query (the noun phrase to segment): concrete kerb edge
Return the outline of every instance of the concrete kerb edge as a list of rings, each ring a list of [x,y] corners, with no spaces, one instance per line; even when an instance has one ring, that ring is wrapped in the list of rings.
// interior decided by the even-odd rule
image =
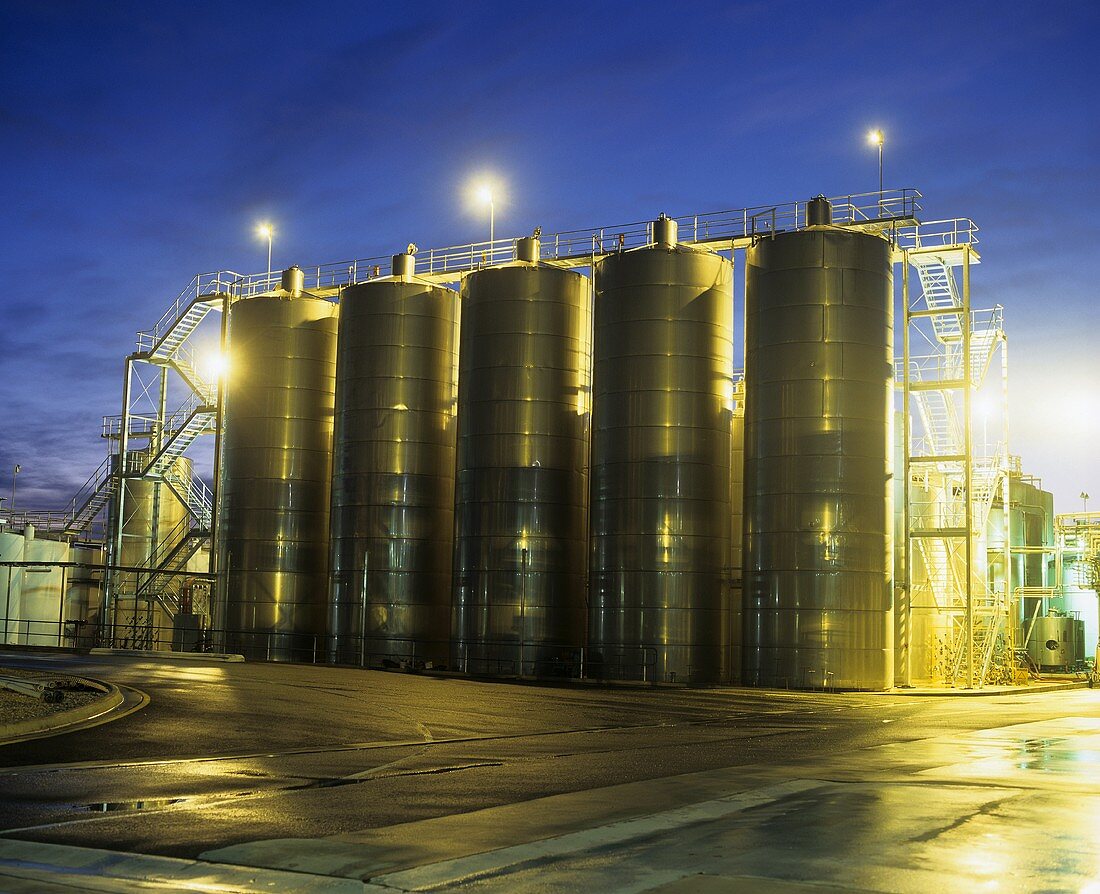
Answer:
[[[244,662],[245,658],[242,654],[226,653],[200,653],[165,651],[124,649],[97,647],[90,649],[89,654],[94,655],[117,655],[133,657],[143,657],[167,660],[201,661]]]
[[[68,709],[42,717],[10,723],[0,724],[0,745],[27,737],[42,734],[58,734],[64,732],[68,727],[85,722],[117,708],[126,700],[120,688],[112,683],[88,678],[77,677],[93,689],[105,692],[105,695],[87,704]]]
[[[1087,680],[1060,682],[1047,682],[1023,686],[988,689],[946,689],[915,688],[911,689],[897,688],[872,694],[890,696],[925,697],[990,697],[1028,695],[1091,688]]]

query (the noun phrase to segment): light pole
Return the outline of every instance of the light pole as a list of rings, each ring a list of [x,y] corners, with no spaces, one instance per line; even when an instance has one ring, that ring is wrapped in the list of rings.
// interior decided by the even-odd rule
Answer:
[[[14,511],[16,503],[16,496],[17,476],[21,471],[21,464],[16,464],[13,469],[12,482],[12,488],[11,497],[9,503],[9,509]]]
[[[878,147],[879,189],[879,201],[880,207],[882,202],[883,186],[883,158],[884,136],[882,129],[874,129],[868,133],[868,144]]]
[[[1087,503],[1090,498],[1090,494],[1086,492],[1082,491],[1079,496],[1083,502],[1083,514],[1087,516]]]
[[[479,191],[479,197],[482,202],[488,205],[490,215],[489,256],[490,262],[492,261],[493,247],[493,243],[495,239],[495,209],[493,193],[491,188],[487,186],[482,186]]]
[[[257,235],[262,238],[266,238],[268,247],[267,258],[267,273],[268,281],[270,281],[272,269],[272,249],[274,229],[272,225],[268,223],[262,223],[257,228]]]

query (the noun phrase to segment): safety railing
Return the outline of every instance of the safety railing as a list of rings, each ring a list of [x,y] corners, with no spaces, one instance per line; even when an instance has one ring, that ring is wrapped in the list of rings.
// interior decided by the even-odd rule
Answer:
[[[163,479],[187,507],[200,526],[209,529],[212,520],[213,492],[203,479],[196,475],[187,476],[180,473],[175,465],[167,465],[163,473]]]
[[[131,413],[127,416],[129,420],[128,437],[152,437],[157,433],[160,423],[159,418],[155,415]],[[101,436],[108,439],[119,439],[122,431],[122,418],[121,414],[102,416],[102,423]]]
[[[0,511],[0,531],[12,531],[21,532],[28,526],[33,526],[37,532],[42,533],[58,532],[63,531],[70,517],[68,510],[50,510],[30,510]]]
[[[805,225],[806,201],[793,202],[675,217],[682,243],[735,241],[799,229]],[[652,221],[634,221],[625,224],[540,234],[542,259],[548,261],[572,261],[643,246],[652,242]],[[138,344],[151,346],[179,320],[198,296],[225,292],[235,297],[248,297],[269,292],[280,286],[280,271],[241,275],[224,272],[197,276]],[[921,194],[917,189],[905,188],[830,197],[834,225],[850,225],[914,221],[921,210]],[[460,274],[514,259],[516,236],[418,251],[415,257],[417,274],[435,277]],[[390,274],[390,254],[302,267],[305,290],[329,295],[346,286]]]
[[[168,307],[150,329],[137,332],[137,347],[140,352],[149,352],[177,325],[199,298],[231,293],[235,283],[241,280],[241,275],[231,271],[214,272],[197,274]]]
[[[978,226],[969,218],[950,219],[922,222],[917,226],[900,229],[898,233],[898,248],[910,250],[938,248],[947,248],[978,244]]]
[[[349,636],[213,628],[206,624],[206,615],[182,614],[174,624],[157,623],[152,598],[138,598],[135,612],[132,596],[122,595],[114,627],[105,624],[95,631],[88,620],[59,617],[32,619],[18,618],[0,619],[0,631],[8,631],[6,642],[45,646],[74,647],[97,645],[122,649],[135,648],[200,653],[236,653],[251,659],[412,671],[437,670],[480,676],[504,676],[570,680],[606,680],[645,683],[677,681],[654,679],[659,650],[657,646],[622,647],[601,652],[567,645],[528,644],[529,655],[520,657],[516,640],[478,644],[475,655],[461,642]]]

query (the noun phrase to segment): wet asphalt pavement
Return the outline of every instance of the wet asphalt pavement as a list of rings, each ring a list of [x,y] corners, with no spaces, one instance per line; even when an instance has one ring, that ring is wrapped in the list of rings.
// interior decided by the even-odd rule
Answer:
[[[551,795],[711,769],[831,761],[860,749],[1063,717],[1062,693],[963,698],[868,694],[793,693],[734,689],[655,689],[502,683],[339,668],[0,652],[0,665],[54,669],[104,679],[141,690],[152,699],[146,707],[120,720],[61,736],[0,746],[0,836],[189,858],[216,848],[262,839],[332,836],[514,803]],[[1076,693],[1075,713],[1081,713],[1081,700],[1100,693]]]

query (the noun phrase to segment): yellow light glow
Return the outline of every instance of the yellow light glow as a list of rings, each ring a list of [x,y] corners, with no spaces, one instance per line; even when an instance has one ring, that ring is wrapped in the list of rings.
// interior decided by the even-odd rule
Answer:
[[[880,146],[884,144],[884,135],[882,131],[878,129],[870,130],[867,136],[868,142],[869,145]]]
[[[266,222],[257,225],[256,232],[259,237],[264,239],[268,239],[272,237],[274,233],[274,229],[271,224]]]
[[[506,203],[507,192],[501,179],[493,173],[483,171],[471,177],[464,185],[463,190],[464,200],[467,204],[470,211],[480,217],[487,209],[492,208],[499,211]]]
[[[229,357],[215,350],[203,355],[199,361],[197,367],[201,376],[208,382],[216,382],[227,374],[229,366]]]

